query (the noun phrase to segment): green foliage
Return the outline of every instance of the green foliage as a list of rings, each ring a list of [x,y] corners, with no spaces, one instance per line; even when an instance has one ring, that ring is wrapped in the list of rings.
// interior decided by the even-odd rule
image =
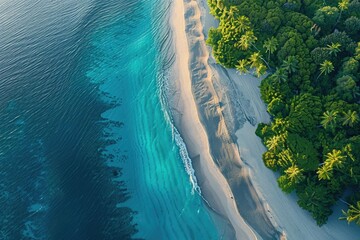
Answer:
[[[319,9],[315,12],[315,16],[313,18],[314,22],[319,25],[322,29],[324,31],[328,32],[332,30],[335,25],[337,20],[339,16],[339,9],[336,7],[329,6],[325,6]]]
[[[346,20],[344,24],[345,24],[345,30],[348,34],[355,35],[359,33],[360,29],[360,19],[358,17],[352,16]]]
[[[332,110],[331,111],[327,111],[323,113],[321,124],[325,129],[335,129],[337,122],[338,115],[338,111]]]
[[[292,28],[286,27],[287,28],[282,28],[277,37],[279,41],[279,43],[282,47],[279,51],[277,55],[279,63],[280,62],[281,62],[287,58],[287,56],[296,56],[298,52],[298,48],[304,48],[304,45],[302,37],[296,30]]]
[[[298,69],[298,63],[299,63],[295,56],[289,56],[286,58],[287,59],[283,61],[282,68],[290,74],[295,73]]]
[[[277,97],[281,97],[281,96],[278,90],[279,90],[280,86],[273,80],[273,77],[266,77],[261,83],[260,90],[262,99],[267,103],[270,103],[272,100],[273,99]]]
[[[341,99],[351,102],[355,100],[359,97],[360,93],[360,89],[353,77],[349,75],[346,75],[341,77],[336,80],[336,86],[335,90],[338,94]]]
[[[343,11],[348,9],[350,0],[341,0],[338,4],[338,9],[339,7],[340,11]]]
[[[354,221],[356,224],[360,225],[360,202],[359,200],[356,204],[352,205],[349,206],[349,209],[345,212],[343,209],[343,215],[344,213],[345,217],[339,219],[346,219],[349,223]]]
[[[323,74],[327,75],[333,71],[334,71],[334,67],[332,62],[327,60],[324,61],[324,62],[320,64],[320,73]]]
[[[290,180],[287,176],[288,175],[283,175],[281,176],[280,176],[277,180],[279,187],[286,193],[291,193],[294,189],[295,191],[296,183]]]
[[[284,102],[279,98],[273,98],[271,102],[268,105],[267,109],[269,113],[273,116],[279,117],[283,117],[287,114],[285,114],[286,110],[286,106]]]
[[[241,73],[247,73],[248,71],[248,69],[247,69],[249,65],[250,64],[248,60],[244,59],[240,59],[242,60],[239,60],[237,65],[235,65],[236,69]]]
[[[319,44],[324,47],[330,44],[335,43],[339,43],[340,45],[345,47],[345,49],[348,53],[352,53],[353,52],[355,47],[354,44],[355,44],[353,40],[344,32],[340,32],[336,31],[326,36],[322,38],[321,37]]]
[[[331,55],[337,56],[337,55],[341,50],[340,51],[341,44],[339,43],[330,43],[332,44],[327,45],[326,49],[329,53]]]
[[[306,171],[312,171],[316,170],[319,164],[319,155],[317,150],[312,142],[306,138],[294,133],[289,133],[286,141],[287,145],[292,152],[296,153],[295,158],[297,165]]]
[[[254,34],[254,32],[250,30],[248,30],[242,35],[241,36],[237,42],[235,43],[235,47],[237,47],[241,49],[242,50],[247,50],[252,46],[253,46],[257,38]]]
[[[221,32],[219,30],[212,27],[209,30],[209,35],[207,40],[207,44],[208,44],[213,47],[217,46],[219,41],[221,40],[222,36]]]
[[[290,129],[291,131],[305,136],[316,132],[316,130],[322,111],[321,112],[322,105],[319,97],[307,93],[305,94],[301,94],[300,96],[296,96],[291,100],[290,111],[288,118],[290,123]]]
[[[223,1],[221,0],[208,0],[208,4],[210,8],[210,13],[213,15],[217,18],[219,18],[221,15],[223,11],[225,5]]]
[[[295,190],[299,198],[298,202],[301,207],[309,211],[319,225],[324,224],[331,213],[331,208],[346,189],[353,190],[351,197],[358,200],[360,196],[356,195],[356,191],[360,191],[360,80],[360,35],[360,0],[302,0],[284,0],[274,1],[252,0],[208,0],[211,11],[219,21],[219,28],[210,28],[207,42],[212,48],[214,56],[217,62],[227,67],[235,67],[241,73],[252,72],[258,76],[263,75],[267,69],[270,74],[261,81],[260,90],[262,98],[267,105],[267,111],[272,115],[272,122],[268,124],[259,124],[256,133],[263,141],[268,150],[262,155],[265,166],[280,173],[277,183],[283,191],[289,193]],[[345,213],[348,221],[358,221],[357,206],[354,201],[352,205]]]
[[[276,169],[277,171],[277,159],[276,154],[275,154],[272,152],[268,151],[263,154],[263,159],[265,166],[275,171]]]
[[[331,193],[328,188],[324,185],[314,182],[308,182],[306,186],[302,189],[298,189],[297,192],[299,198],[298,203],[301,207],[307,210],[311,213],[313,217],[320,226],[326,223],[327,219],[332,213],[331,207],[335,202],[334,198],[331,197]]]
[[[297,166],[296,165],[292,165],[292,166],[288,168],[288,169],[284,171],[286,175],[286,176],[291,183],[298,184],[302,182],[305,178],[305,176],[303,174],[303,169],[301,169]]]
[[[352,127],[358,123],[359,121],[359,116],[357,112],[355,111],[348,110],[347,112],[343,112],[342,123],[344,126],[348,126]]]
[[[349,14],[349,15],[358,17],[359,19],[360,17],[360,1],[358,0],[352,0],[349,4],[348,10]]]
[[[267,138],[273,135],[274,134],[272,130],[271,131],[271,126],[263,123],[259,123],[258,127],[256,131],[256,133],[259,137],[263,138]]]
[[[279,152],[282,148],[283,150],[284,140],[281,135],[275,135],[268,139],[265,144],[266,144],[266,146],[270,151]]]
[[[344,154],[343,156],[341,150],[333,149],[332,151],[326,154],[325,167],[326,165],[332,168],[342,168],[344,163],[343,162],[345,158]]]
[[[331,167],[328,165],[322,165],[318,170],[317,172],[319,180],[328,180],[332,179],[333,175],[333,171],[332,167]]]
[[[359,43],[358,41],[357,46],[355,49],[355,53],[354,57],[356,60],[360,60],[360,41]]]
[[[261,24],[261,30],[271,35],[278,31],[284,19],[283,15],[283,11],[278,7],[274,7],[276,8],[271,9],[268,11],[266,16]]]
[[[309,36],[309,30],[313,25],[313,21],[311,21],[311,19],[304,15],[300,13],[291,12],[287,12],[286,15],[287,20],[286,25],[287,26],[291,27],[301,34],[306,34],[303,36]]]
[[[315,63],[315,64],[319,65],[325,61],[326,60],[331,58],[330,52],[326,50],[326,48],[321,47],[317,47],[311,51],[311,55],[313,60]]]
[[[348,58],[343,64],[341,69],[340,70],[341,75],[354,75],[352,76],[357,77],[359,74],[359,61],[352,57]]]
[[[268,62],[270,59],[270,55],[274,53],[277,49],[278,43],[277,39],[274,37],[272,37],[268,39],[264,42],[263,47],[265,48],[265,52],[268,53]]]

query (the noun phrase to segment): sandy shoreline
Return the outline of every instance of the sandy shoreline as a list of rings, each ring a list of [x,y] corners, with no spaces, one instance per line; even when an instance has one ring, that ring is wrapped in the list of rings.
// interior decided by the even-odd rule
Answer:
[[[258,199],[250,183],[246,177],[246,172],[241,171],[240,165],[241,160],[236,145],[232,140],[228,132],[216,92],[212,84],[212,73],[208,64],[209,54],[205,43],[201,18],[201,12],[197,1],[175,0],[171,19],[176,49],[176,63],[177,71],[174,77],[177,84],[177,96],[173,96],[173,99],[179,99],[172,106],[176,111],[174,121],[186,143],[191,158],[197,162],[195,166],[201,189],[210,206],[217,212],[229,221],[235,230],[237,239],[257,239],[261,236],[269,239],[279,234],[266,215],[266,210]],[[256,232],[246,223],[239,213],[238,209],[239,205],[246,206],[248,215],[254,220],[251,225],[257,227]]]
[[[197,171],[202,175],[200,186],[205,197],[208,201],[211,208],[227,219],[233,226],[237,239],[257,239],[253,232],[243,220],[238,213],[234,199],[231,198],[232,193],[225,179],[213,161],[210,153],[207,135],[199,119],[195,102],[193,97],[191,77],[189,69],[189,61],[191,57],[189,53],[189,47],[185,32],[185,21],[184,16],[185,10],[183,0],[174,0],[173,5],[173,9],[171,17],[171,23],[175,42],[176,56],[175,64],[177,71],[173,76],[177,84],[177,96],[173,97],[179,99],[176,104],[172,106],[179,114],[174,117],[174,121],[186,143],[190,157],[199,159],[198,161],[201,171]]]
[[[314,221],[307,212],[298,207],[294,195],[284,195],[278,187],[275,174],[265,167],[260,156],[266,150],[261,141],[255,134],[256,125],[260,122],[268,122],[270,118],[266,111],[266,107],[260,98],[259,85],[261,80],[249,75],[239,75],[234,69],[225,69],[215,63],[206,46],[204,34],[208,33],[208,28],[217,24],[210,14],[205,0],[173,0],[171,19],[176,51],[175,71],[172,77],[176,83],[171,105],[173,109],[174,122],[186,144],[195,169],[199,184],[205,197],[209,204],[219,215],[228,220],[230,227],[226,232],[227,239],[234,236],[230,231],[234,231],[237,239],[274,239],[282,237],[290,239],[356,239],[360,234],[360,228],[353,226],[347,226],[346,222],[339,223],[336,217],[331,217],[329,223],[321,228],[317,227]]]

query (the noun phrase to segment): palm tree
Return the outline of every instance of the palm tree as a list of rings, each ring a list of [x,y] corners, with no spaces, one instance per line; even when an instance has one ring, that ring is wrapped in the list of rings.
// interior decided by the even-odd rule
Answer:
[[[283,61],[282,68],[286,70],[287,72],[291,74],[292,73],[296,72],[298,69],[298,61],[295,56],[290,56],[288,57],[287,58],[287,59]]]
[[[342,0],[338,3],[338,7],[340,10],[339,16],[335,24],[335,27],[339,21],[340,21],[341,17],[343,11],[348,9],[349,3],[351,1],[347,0]]]
[[[261,63],[259,64],[257,65],[259,66],[257,66],[255,71],[257,76],[258,77],[262,76],[266,71],[267,69],[265,65]]]
[[[280,134],[282,141],[286,142],[288,135],[288,131],[287,131],[289,128],[290,127],[289,120],[284,118],[275,118],[274,121],[274,131],[275,131],[282,134]]]
[[[251,65],[250,66],[251,68],[256,67],[259,65],[260,61],[260,52],[255,52],[249,57],[249,61]]]
[[[326,50],[328,50],[331,56],[332,55],[337,56],[337,52],[338,54],[341,50],[340,51],[341,44],[339,43],[332,43],[328,45],[327,44]]]
[[[250,47],[249,38],[248,36],[244,35],[243,34],[240,38],[240,40],[235,44],[236,48],[237,46],[241,48],[242,50],[246,50]]]
[[[352,127],[359,121],[359,117],[356,111],[354,111],[348,110],[347,112],[343,112],[343,116],[344,115],[342,119],[343,123],[341,124],[345,126],[347,125],[351,127]]]
[[[249,40],[249,44],[252,45],[254,44],[257,39],[257,37],[255,36],[253,31],[251,30],[249,30],[245,32],[245,36],[247,36]]]
[[[227,13],[227,15],[226,20],[229,21],[229,20],[231,21],[237,16],[235,15],[239,13],[239,12],[238,8],[235,6],[230,6],[229,10],[225,12]]]
[[[248,30],[250,31],[247,31],[241,36],[239,42],[234,46],[238,46],[243,50],[247,50],[257,39],[253,32],[254,31]]]
[[[359,201],[355,204],[357,205],[350,205],[348,210],[346,213],[344,210],[342,211],[345,216],[346,217],[342,217],[339,219],[346,219],[348,222],[349,223],[353,221],[355,221],[356,224],[360,225],[360,201]]]
[[[341,150],[339,150],[333,149],[331,152],[327,153],[326,158],[325,165],[330,166],[331,168],[335,167],[338,168],[342,168],[344,162],[345,156],[343,155],[342,154]]]
[[[237,70],[241,73],[246,73],[248,71],[247,67],[249,64],[248,60],[244,59],[242,59],[238,61],[238,65],[235,66]]]
[[[321,64],[320,68],[321,74],[325,74],[326,75],[333,71],[334,69],[333,63],[330,61],[326,60]]]
[[[279,83],[286,82],[286,81],[288,77],[287,73],[283,68],[279,68],[275,71],[276,72],[272,74],[272,78]]]
[[[330,180],[333,174],[332,169],[332,167],[327,165],[322,165],[322,167],[318,169],[317,173],[318,175],[319,180]]]
[[[218,2],[211,4],[214,6],[210,8],[210,13],[214,15],[214,16],[218,14],[218,12],[219,10],[222,14],[224,11],[223,12],[224,8],[224,3],[221,1],[216,1]],[[222,15],[224,15],[223,13]]]
[[[272,137],[266,141],[266,146],[270,151],[273,150],[277,150],[279,148],[279,144],[281,141],[281,137],[277,135]]]
[[[303,172],[303,169],[301,169],[295,165],[293,165],[286,170],[285,171],[286,175],[289,180],[294,183],[298,183],[304,180],[305,177],[304,176],[302,172]]]
[[[323,74],[327,75],[334,70],[334,67],[332,62],[328,60],[326,60],[321,64],[320,65],[320,73],[316,79],[316,80]]]
[[[250,21],[248,17],[244,16],[241,16],[236,19],[236,26],[237,26],[239,31],[242,32],[244,32],[250,29]]]
[[[293,154],[290,149],[288,149],[281,151],[278,155],[278,166],[282,167],[283,168],[288,168],[294,164]]]
[[[347,9],[348,9],[349,4],[349,0],[341,0],[343,1],[339,2],[338,6],[341,11],[343,11]]]
[[[224,9],[224,5],[222,1],[217,1],[217,6],[216,6],[218,9],[223,10]],[[226,6],[225,7],[226,9]]]
[[[322,117],[320,118],[324,119],[321,121],[322,126],[326,129],[329,127],[332,129],[334,128],[337,121],[337,116],[338,112],[334,110],[328,111],[328,110],[324,112]]]
[[[229,21],[221,21],[220,24],[221,33],[224,39],[228,40],[232,40],[232,39],[234,36],[234,32],[232,30],[232,23]]]
[[[264,42],[263,46],[265,49],[265,50],[268,54],[268,62],[270,59],[270,54],[272,54],[277,50],[278,42],[276,38],[274,37],[272,37],[268,39]]]

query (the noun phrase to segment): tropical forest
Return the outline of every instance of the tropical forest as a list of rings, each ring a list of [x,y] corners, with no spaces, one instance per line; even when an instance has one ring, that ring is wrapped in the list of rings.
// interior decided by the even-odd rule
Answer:
[[[279,0],[275,1],[261,0],[208,0],[211,12],[219,22],[218,27],[209,29],[207,44],[212,47],[213,55],[217,62],[228,68],[235,68],[242,73],[250,72],[258,76],[266,75],[260,86],[261,96],[272,119],[269,124],[259,123],[256,134],[262,139],[267,150],[263,155],[263,161],[266,166],[279,174],[277,181],[280,188],[286,193],[296,192],[299,206],[309,211],[319,226],[326,223],[335,203],[340,201],[346,204],[340,219],[360,225],[360,73],[360,0]]]

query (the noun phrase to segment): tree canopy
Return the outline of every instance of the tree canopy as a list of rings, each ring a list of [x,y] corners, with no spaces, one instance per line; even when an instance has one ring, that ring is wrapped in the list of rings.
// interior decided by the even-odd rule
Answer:
[[[210,29],[207,42],[212,48],[213,54],[217,62],[227,67],[235,68],[242,74],[250,70],[258,77],[266,72],[270,73],[262,82],[260,88],[261,95],[272,118],[272,123],[258,125],[257,133],[262,139],[268,150],[263,154],[263,163],[271,169],[279,172],[278,185],[287,193],[295,191],[299,198],[298,202],[301,207],[309,211],[319,225],[324,224],[331,213],[331,207],[346,191],[351,193],[347,199],[349,206],[344,212],[343,219],[360,224],[360,132],[360,62],[360,0],[330,0],[326,1],[294,0],[267,1],[263,0],[208,0],[211,12],[219,21],[219,27]]]

